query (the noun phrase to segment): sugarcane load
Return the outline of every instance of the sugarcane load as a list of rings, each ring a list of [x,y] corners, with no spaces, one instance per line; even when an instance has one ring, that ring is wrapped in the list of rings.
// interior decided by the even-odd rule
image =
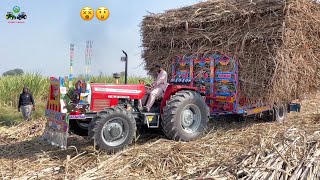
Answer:
[[[154,63],[164,63],[169,70],[173,58],[177,55],[187,58],[191,55],[200,57],[205,54],[219,52],[239,60],[239,77],[241,94],[252,100],[261,100],[271,103],[285,101],[298,98],[307,93],[313,93],[319,84],[319,75],[318,70],[320,66],[319,56],[320,40],[319,36],[320,26],[318,20],[320,16],[319,12],[320,8],[319,3],[309,0],[267,0],[214,0],[200,3],[190,6],[172,10],[159,14],[151,14],[144,17],[141,30],[143,45],[143,55],[146,65],[146,70],[150,71]]]

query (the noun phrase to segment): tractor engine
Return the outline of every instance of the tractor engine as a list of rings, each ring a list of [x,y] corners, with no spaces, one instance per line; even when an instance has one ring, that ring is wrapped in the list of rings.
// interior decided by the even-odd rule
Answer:
[[[73,94],[74,99],[72,103],[72,110],[74,115],[78,115],[82,113],[87,113],[98,112],[108,107],[117,106],[121,106],[127,109],[131,106],[135,109],[134,105],[145,96],[146,92],[145,87],[141,85],[108,84],[94,83],[88,84],[84,84],[81,88],[76,88]]]
[[[139,111],[138,109],[141,105],[141,99],[143,99],[146,94],[146,90],[144,85],[140,84],[132,84],[128,85],[124,84],[114,84],[92,83],[88,84],[81,81],[78,81],[75,86],[75,90],[71,95],[69,94],[71,101],[68,106],[69,120],[70,126],[70,130],[76,134],[81,135],[87,135],[88,126],[93,117],[99,112],[107,108],[116,106],[121,107],[129,111],[134,112]]]

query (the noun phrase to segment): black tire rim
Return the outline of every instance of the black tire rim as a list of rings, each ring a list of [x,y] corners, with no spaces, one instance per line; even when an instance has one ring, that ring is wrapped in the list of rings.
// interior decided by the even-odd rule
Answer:
[[[118,146],[125,142],[129,134],[129,126],[125,119],[118,117],[110,119],[108,122],[107,121],[104,125],[102,129],[101,136],[102,139],[106,145],[113,147]]]
[[[181,123],[182,127],[185,132],[188,133],[193,133],[197,132],[201,124],[201,113],[200,108],[193,104],[190,104],[188,105],[182,109],[181,116],[180,115]]]

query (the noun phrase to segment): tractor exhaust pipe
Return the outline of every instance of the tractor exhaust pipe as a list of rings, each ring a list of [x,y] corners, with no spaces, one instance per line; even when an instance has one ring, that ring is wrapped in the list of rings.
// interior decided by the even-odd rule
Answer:
[[[123,57],[121,57],[121,61],[124,62],[125,62],[125,84],[127,84],[127,71],[128,61],[128,57],[126,52],[122,50],[122,52],[126,55]]]

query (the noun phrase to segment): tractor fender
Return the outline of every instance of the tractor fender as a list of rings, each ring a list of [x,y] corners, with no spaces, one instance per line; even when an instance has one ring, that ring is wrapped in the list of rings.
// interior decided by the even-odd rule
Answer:
[[[161,117],[163,113],[163,108],[165,107],[167,100],[169,100],[171,96],[175,94],[177,92],[183,90],[187,90],[196,91],[199,89],[196,87],[191,86],[175,85],[169,84],[164,93],[164,95],[161,102],[160,109]]]

